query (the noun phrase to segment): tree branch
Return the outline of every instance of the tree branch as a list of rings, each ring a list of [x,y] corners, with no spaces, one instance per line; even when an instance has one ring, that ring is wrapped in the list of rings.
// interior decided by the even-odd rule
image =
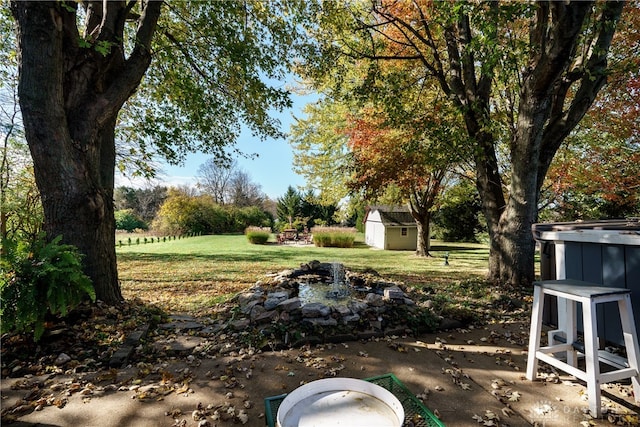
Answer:
[[[570,132],[584,116],[593,103],[599,91],[606,82],[607,78],[607,54],[615,31],[616,25],[620,18],[624,4],[622,1],[604,2],[604,8],[599,19],[599,30],[595,44],[582,72],[575,71],[570,73],[562,92],[557,95],[555,107],[557,115],[552,116],[553,120],[544,128],[542,139],[543,143],[540,155],[540,165],[538,173],[538,187],[541,188],[543,179],[559,146]],[[564,105],[564,100],[568,92],[573,79],[580,82],[578,88],[568,109],[562,113],[557,113]]]
[[[155,34],[157,24],[161,11],[162,1],[147,0],[143,2],[143,9],[139,20],[137,29],[134,49],[118,74],[115,78],[105,94],[104,99],[106,101],[105,110],[100,116],[102,120],[109,120],[110,115],[112,118],[136,89],[149,66],[151,62],[151,43]]]

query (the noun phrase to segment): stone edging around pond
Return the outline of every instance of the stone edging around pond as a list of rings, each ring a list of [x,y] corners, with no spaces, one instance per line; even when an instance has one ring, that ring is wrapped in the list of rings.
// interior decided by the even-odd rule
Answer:
[[[233,301],[237,306],[234,317],[228,321],[227,328],[237,332],[255,329],[258,335],[256,345],[261,348],[260,341],[267,342],[280,341],[276,347],[295,347],[309,343],[340,342],[392,335],[402,335],[434,330],[442,327],[451,328],[464,326],[460,324],[443,324],[443,320],[432,311],[430,302],[416,303],[409,296],[403,284],[385,280],[373,270],[358,273],[346,270],[345,275],[351,291],[351,298],[327,304],[320,302],[304,302],[299,295],[301,284],[326,283],[332,280],[331,273],[334,263],[322,263],[318,261],[311,261],[294,270],[286,270],[270,275],[263,281],[259,281],[248,291],[238,295]]]

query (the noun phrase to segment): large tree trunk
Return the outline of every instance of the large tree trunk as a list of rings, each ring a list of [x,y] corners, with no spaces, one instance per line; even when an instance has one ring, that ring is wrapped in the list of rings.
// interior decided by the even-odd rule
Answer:
[[[417,240],[416,255],[421,257],[425,257],[430,256],[430,214],[427,214],[425,218],[416,219],[417,231]]]
[[[432,216],[432,210],[439,195],[444,177],[446,173],[446,169],[436,169],[431,172],[421,188],[414,188],[409,199],[408,204],[409,210],[417,226],[417,238],[416,255],[423,257],[430,256],[430,224]]]
[[[118,304],[122,299],[117,274],[115,247],[115,226],[113,197],[115,161],[115,125],[119,110],[135,89],[150,63],[149,45],[160,11],[160,2],[147,3],[138,28],[138,43],[126,61],[122,44],[125,19],[129,11],[123,2],[97,3],[90,5],[87,14],[87,31],[94,39],[110,43],[110,50],[106,55],[91,47],[80,47],[75,11],[66,8],[77,7],[77,3],[37,2],[12,2],[11,8],[18,25],[18,37],[21,60],[19,92],[26,137],[33,159],[36,182],[41,194],[45,218],[44,228],[49,239],[61,235],[64,242],[77,246],[84,257],[85,272],[92,279],[98,299],[110,304]]]
[[[487,224],[490,246],[487,280],[495,284],[502,283],[501,279],[503,271],[513,266],[506,266],[503,262],[505,252],[500,221],[505,210],[506,204],[495,148],[495,142],[492,135],[482,131],[481,121],[477,121],[477,116],[466,113],[465,118],[467,128],[470,135],[474,135],[478,148],[474,159],[476,174],[476,185],[481,196],[482,210]],[[481,120],[489,120],[488,116]]]
[[[514,287],[529,286],[534,279],[534,258],[535,244],[531,232],[531,225],[536,221],[539,192],[552,159],[564,139],[586,113],[606,79],[607,53],[623,6],[622,2],[606,2],[600,15],[595,17],[599,25],[595,26],[597,33],[592,48],[584,52],[585,57],[576,57],[576,47],[585,21],[592,11],[592,2],[548,3],[536,3],[536,17],[530,33],[531,57],[523,74],[519,97],[517,121],[510,145],[511,170],[508,199],[505,199],[495,149],[496,139],[484,130],[491,127],[489,102],[492,73],[490,67],[476,79],[474,58],[464,53],[472,37],[468,20],[464,17],[458,24],[458,31],[449,31],[448,45],[456,78],[452,79],[452,90],[458,97],[468,133],[476,141],[475,164],[478,189],[481,195],[491,241],[488,280]],[[573,100],[568,102],[569,94],[573,95]]]
[[[607,2],[600,16],[596,16],[600,21],[594,47],[587,58],[583,58],[587,71],[580,69],[573,61],[572,54],[576,48],[585,21],[593,11],[590,2],[572,2],[571,4],[553,3],[539,3],[536,12],[536,25],[532,26],[530,37],[534,55],[529,67],[523,74],[523,83],[520,90],[516,130],[511,147],[511,180],[507,205],[500,219],[498,243],[501,248],[502,266],[500,273],[500,281],[515,287],[530,285],[534,279],[534,263],[535,245],[530,228],[537,218],[537,205],[540,189],[549,166],[557,150],[564,139],[586,113],[606,79],[607,53],[623,6],[621,2]],[[572,86],[576,81],[580,82],[571,103],[566,102]]]

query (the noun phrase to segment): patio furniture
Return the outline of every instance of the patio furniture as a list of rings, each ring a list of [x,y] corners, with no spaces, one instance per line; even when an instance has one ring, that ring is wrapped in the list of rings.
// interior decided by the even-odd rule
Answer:
[[[545,362],[586,382],[589,406],[593,416],[600,417],[602,413],[600,384],[630,378],[632,382],[636,401],[640,401],[640,377],[638,356],[640,355],[629,289],[605,287],[577,280],[566,279],[562,280],[547,280],[534,283],[534,294],[526,376],[527,380],[534,380],[537,374],[538,360]],[[597,304],[617,302],[627,356],[627,360],[613,357],[610,353],[599,350]],[[548,332],[548,346],[540,346],[545,295],[553,296],[565,300],[567,304],[558,304],[558,307],[566,307],[564,324],[559,325],[559,329]],[[577,302],[581,303],[584,335],[582,344],[577,341]],[[601,373],[600,362],[610,366],[612,369]],[[579,367],[578,354],[584,354],[584,363]]]
[[[366,381],[379,385],[392,393],[401,403],[405,412],[405,425],[409,425],[408,422],[411,421],[415,427],[433,426],[440,427],[446,426],[409,391],[399,379],[390,373],[383,375],[366,379]],[[268,427],[276,427],[276,418],[279,406],[287,395],[284,394],[265,398],[265,420]]]

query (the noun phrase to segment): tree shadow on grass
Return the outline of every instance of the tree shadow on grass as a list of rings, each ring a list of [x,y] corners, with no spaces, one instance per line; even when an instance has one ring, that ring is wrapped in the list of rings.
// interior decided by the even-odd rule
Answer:
[[[299,259],[301,254],[281,252],[265,252],[258,253],[248,253],[242,254],[238,253],[214,254],[178,254],[164,253],[160,254],[144,253],[130,253],[118,254],[118,260],[125,262],[135,261],[156,262],[186,262],[190,261],[233,262],[250,262],[254,263],[261,262],[276,262]]]
[[[469,246],[453,245],[449,245],[445,244],[431,245],[430,250],[435,252],[446,251],[450,252],[465,251],[482,251],[483,249],[476,246]]]

